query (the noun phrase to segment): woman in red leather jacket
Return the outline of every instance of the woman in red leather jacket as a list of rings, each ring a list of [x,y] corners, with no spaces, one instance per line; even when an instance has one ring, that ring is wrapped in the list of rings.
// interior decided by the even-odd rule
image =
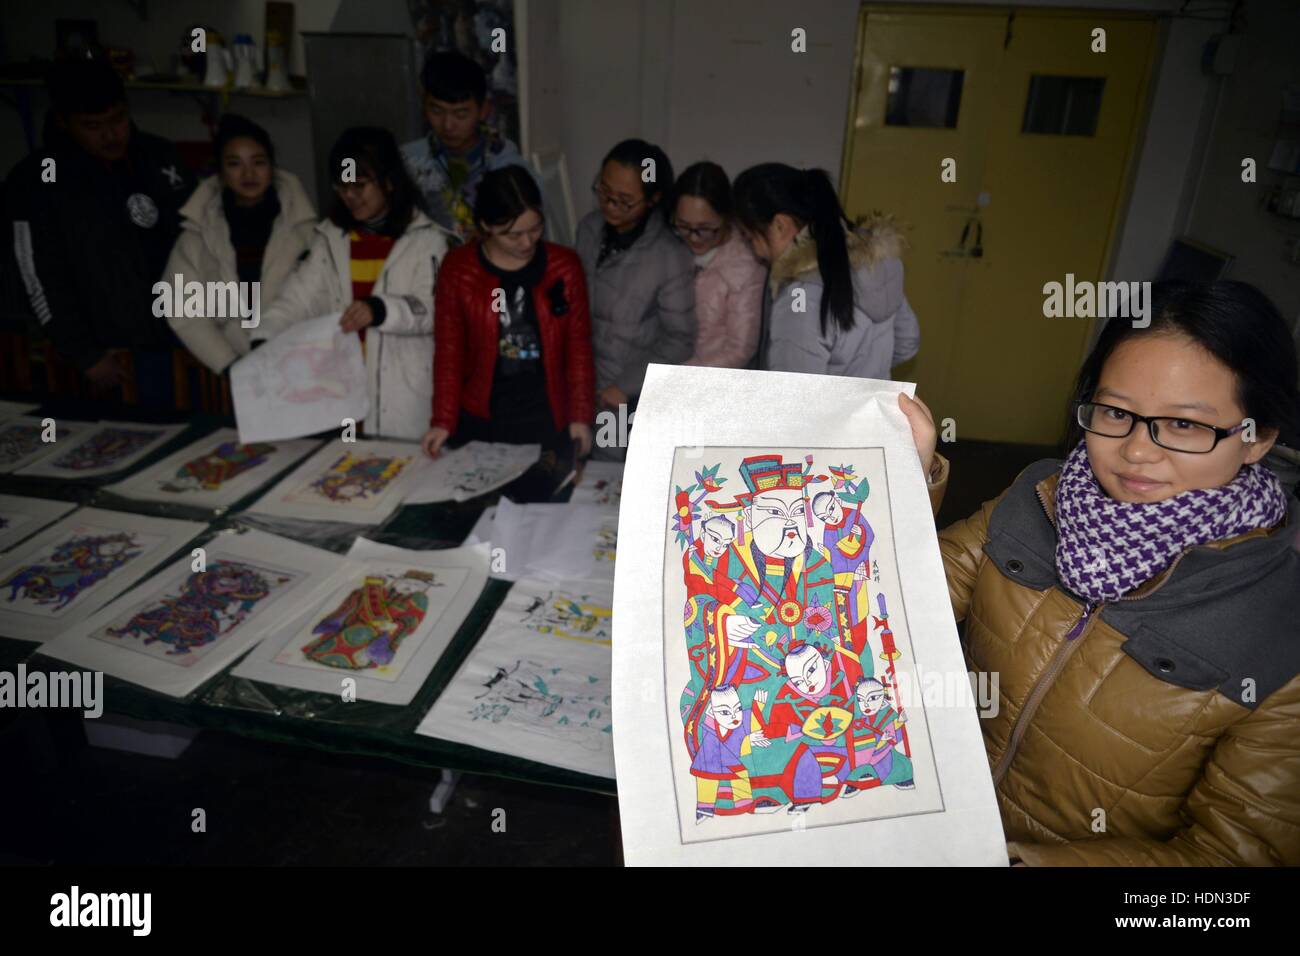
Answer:
[[[432,425],[422,441],[426,452],[436,457],[446,442],[452,447],[471,440],[542,444],[544,451],[584,458],[592,448],[595,387],[587,293],[582,265],[573,249],[542,240],[544,225],[540,192],[530,174],[521,166],[509,166],[486,173],[478,187],[474,212],[479,238],[447,254],[437,276],[434,294],[434,387]]]

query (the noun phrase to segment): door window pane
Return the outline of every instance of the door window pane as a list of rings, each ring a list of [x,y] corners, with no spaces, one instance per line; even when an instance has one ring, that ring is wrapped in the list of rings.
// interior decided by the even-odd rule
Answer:
[[[1031,77],[1022,128],[1022,132],[1045,134],[1095,136],[1105,78],[1058,76],[1036,74]]]
[[[890,66],[888,83],[888,95],[885,124],[895,126],[946,128],[956,128],[964,75],[962,70]]]

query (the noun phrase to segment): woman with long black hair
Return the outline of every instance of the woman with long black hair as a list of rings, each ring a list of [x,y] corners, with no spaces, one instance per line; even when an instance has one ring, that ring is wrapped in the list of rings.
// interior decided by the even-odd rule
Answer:
[[[737,218],[756,256],[770,265],[757,363],[763,369],[889,379],[892,367],[916,355],[921,331],[904,293],[901,255],[906,249],[906,239],[888,216],[874,215],[856,229],[846,217],[827,175],[821,169],[801,170],[776,162],[754,166],[738,175],[733,190]]]
[[[327,220],[319,224],[307,256],[299,262],[253,332],[254,341],[271,338],[295,322],[339,311],[341,330],[358,334],[364,344],[371,410],[363,425],[369,435],[421,439],[428,428],[433,390],[433,290],[435,267],[447,251],[447,234],[418,209],[418,192],[404,165],[392,134],[381,128],[359,127],[344,131],[331,149],[329,166],[334,176],[335,200]]]
[[[995,675],[1000,707],[980,720],[1011,858],[1029,865],[1300,865],[1300,641],[1296,640],[1296,595],[1300,593],[1300,557],[1293,547],[1300,506],[1264,460],[1277,441],[1297,432],[1297,364],[1290,328],[1275,306],[1250,284],[1222,282],[1154,284],[1148,327],[1121,316],[1110,318],[1076,382],[1068,456],[1029,465],[1000,497],[938,534],[954,616],[965,623],[963,645],[969,671]],[[937,508],[951,470],[936,449],[936,426],[925,404],[900,395]]]

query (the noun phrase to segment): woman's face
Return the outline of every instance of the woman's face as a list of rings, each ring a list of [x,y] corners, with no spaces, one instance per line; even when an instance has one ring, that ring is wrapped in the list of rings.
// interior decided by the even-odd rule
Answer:
[[[1241,424],[1246,415],[1237,400],[1237,378],[1230,369],[1186,335],[1159,333],[1132,337],[1116,347],[1104,365],[1092,400],[1146,416],[1168,416],[1229,429]],[[1104,491],[1113,499],[1126,502],[1157,502],[1189,490],[1218,487],[1231,482],[1243,465],[1259,461],[1271,447],[1277,433],[1255,435],[1256,441],[1243,441],[1249,431],[1224,438],[1209,453],[1199,454],[1169,450],[1153,443],[1146,423],[1136,423],[1127,438],[1116,438],[1087,433],[1085,441],[1090,464]]]
[[[254,139],[247,137],[237,137],[224,146],[221,157],[221,179],[224,187],[232,191],[239,205],[255,205],[264,197],[272,182],[273,166],[265,148]]]
[[[697,196],[683,195],[678,199],[674,212],[673,227],[695,256],[702,255],[722,244],[727,239],[727,224],[706,199]]]
[[[755,257],[769,266],[785,252],[793,242],[801,227],[787,214],[778,212],[763,230],[742,229],[743,234]]]
[[[335,187],[354,220],[361,222],[369,221],[384,215],[388,210],[388,198],[383,188],[371,175],[358,170],[355,183],[336,182]]]
[[[635,226],[648,212],[654,203],[647,199],[639,170],[612,160],[604,164],[595,187],[601,213],[605,221],[617,231],[622,232]]]
[[[497,226],[480,225],[486,250],[490,257],[515,261],[522,264],[531,261],[544,232],[544,220],[536,210],[528,209],[512,222]]]

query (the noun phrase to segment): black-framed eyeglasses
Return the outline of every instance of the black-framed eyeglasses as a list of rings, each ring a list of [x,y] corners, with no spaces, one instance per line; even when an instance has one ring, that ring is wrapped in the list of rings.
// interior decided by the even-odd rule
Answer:
[[[592,190],[600,203],[606,204],[624,213],[630,212],[647,201],[644,197],[633,202],[614,196],[603,183],[598,180],[592,184]]]
[[[723,225],[704,227],[688,227],[674,219],[671,226],[674,233],[682,239],[690,238],[706,242],[711,241],[719,235],[725,227]]]
[[[1083,402],[1076,405],[1076,421],[1087,432],[1116,439],[1128,437],[1137,423],[1146,424],[1153,443],[1169,450],[1195,454],[1209,453],[1224,439],[1241,432],[1247,427],[1244,423],[1228,429],[1183,418],[1167,416],[1143,416],[1121,408],[1096,402]]]

